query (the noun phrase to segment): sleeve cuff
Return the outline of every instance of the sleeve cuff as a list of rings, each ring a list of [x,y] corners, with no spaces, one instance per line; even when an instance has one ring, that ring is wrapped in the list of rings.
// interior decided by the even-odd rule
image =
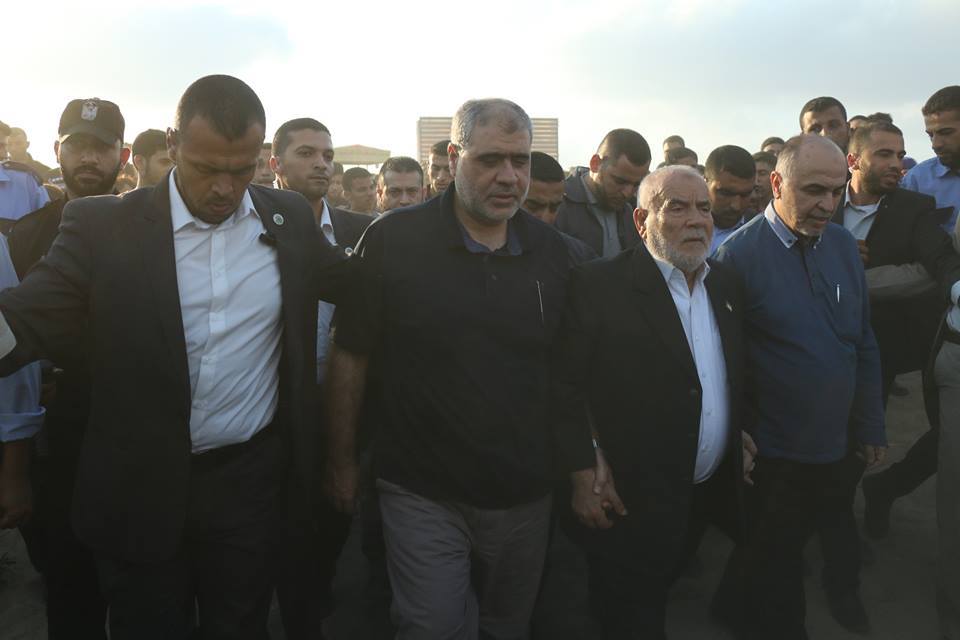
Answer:
[[[954,283],[951,289],[950,294],[950,299],[952,304],[957,305],[960,300],[960,280],[959,282]]]
[[[37,434],[40,430],[42,426],[45,413],[45,409],[41,406],[38,412],[30,413],[0,414],[0,441],[4,442],[8,442],[30,438]]]
[[[0,313],[0,358],[6,357],[8,355],[13,351],[17,344],[15,336],[7,323],[2,313]]]

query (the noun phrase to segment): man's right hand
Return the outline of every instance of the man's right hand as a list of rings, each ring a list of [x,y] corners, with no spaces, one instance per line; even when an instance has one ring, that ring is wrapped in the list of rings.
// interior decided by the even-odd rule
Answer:
[[[573,472],[571,476],[573,488],[572,508],[579,521],[587,527],[605,529],[612,527],[614,523],[607,514],[608,508],[621,516],[626,516],[627,512],[616,490],[612,474],[602,457],[598,456],[598,466],[594,468]]]
[[[358,493],[359,466],[353,459],[345,462],[339,462],[335,464],[328,464],[323,481],[323,493],[337,510],[343,513],[350,514],[355,513]]]
[[[869,260],[869,250],[867,245],[864,240],[857,240],[857,243],[861,259],[864,265],[867,265]]]
[[[29,478],[24,474],[9,473],[4,470],[0,470],[0,529],[11,529],[21,526],[30,520],[33,510],[33,497],[31,484]]]

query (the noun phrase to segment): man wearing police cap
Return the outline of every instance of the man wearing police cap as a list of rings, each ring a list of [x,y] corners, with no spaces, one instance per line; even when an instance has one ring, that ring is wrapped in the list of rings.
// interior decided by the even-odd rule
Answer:
[[[123,146],[125,122],[118,106],[113,102],[93,98],[89,99],[75,99],[69,102],[61,116],[57,140],[54,147],[65,185],[66,198],[52,202],[34,211],[13,227],[9,233],[11,256],[19,277],[23,279],[26,273],[49,249],[57,234],[63,209],[67,201],[78,198],[112,193],[116,179],[129,157],[131,151]]]
[[[105,602],[101,594],[93,553],[77,540],[70,525],[70,510],[80,449],[89,417],[90,385],[86,355],[79,345],[71,345],[70,355],[55,361],[56,375],[48,371],[47,378],[55,383],[55,394],[49,404],[45,425],[47,453],[36,466],[35,475],[42,490],[37,492],[33,529],[25,534],[34,549],[40,549],[44,559],[42,567],[47,589],[48,638],[104,638]],[[66,187],[66,197],[51,202],[19,220],[10,230],[8,241],[14,266],[20,279],[47,253],[57,236],[64,207],[69,200],[112,193],[117,175],[127,161],[130,151],[123,148],[124,120],[117,104],[94,98],[70,100],[62,114],[55,149]]]

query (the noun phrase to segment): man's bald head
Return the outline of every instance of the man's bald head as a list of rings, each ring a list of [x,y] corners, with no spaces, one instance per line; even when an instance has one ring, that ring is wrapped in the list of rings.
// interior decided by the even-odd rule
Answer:
[[[816,135],[806,134],[790,138],[780,153],[771,180],[775,210],[784,223],[797,234],[810,237],[820,236],[831,218],[846,185],[847,169],[846,158],[838,146],[828,138]]]

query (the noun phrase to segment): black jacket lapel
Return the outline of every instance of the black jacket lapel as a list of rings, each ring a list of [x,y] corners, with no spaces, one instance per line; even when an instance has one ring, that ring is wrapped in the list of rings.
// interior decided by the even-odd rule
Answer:
[[[694,361],[673,299],[661,272],[644,246],[640,244],[633,250],[632,261],[634,268],[634,285],[645,297],[640,306],[647,320],[667,347],[677,358],[694,379],[698,378]]]
[[[189,419],[191,393],[176,268],[168,181],[165,177],[152,191],[141,214],[137,225],[144,270],[151,285],[156,303],[156,312],[164,337],[168,344],[167,352],[173,372],[179,379],[183,394],[181,400],[183,413]]]

